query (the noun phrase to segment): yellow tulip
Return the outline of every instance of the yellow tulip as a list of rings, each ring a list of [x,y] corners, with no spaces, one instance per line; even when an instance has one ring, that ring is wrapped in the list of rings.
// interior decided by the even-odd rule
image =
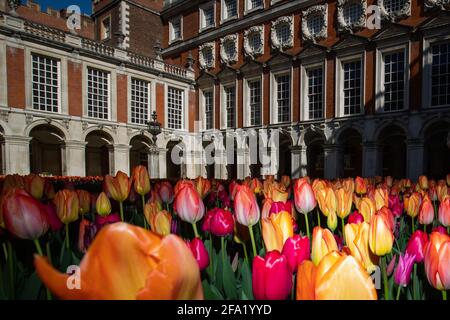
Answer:
[[[316,226],[313,231],[312,244],[312,249],[311,256],[313,263],[317,266],[325,255],[332,251],[336,250],[337,252],[338,248],[335,238],[332,233],[328,229],[324,229],[320,227]]]

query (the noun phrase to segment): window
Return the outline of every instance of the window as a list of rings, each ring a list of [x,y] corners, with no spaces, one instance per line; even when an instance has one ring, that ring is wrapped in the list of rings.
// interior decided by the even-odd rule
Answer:
[[[183,109],[183,101],[184,101],[183,97],[184,91],[180,89],[172,87],[168,87],[168,102],[167,106],[168,120],[168,129],[183,129],[183,122],[184,124],[183,117],[184,116]]]
[[[90,117],[102,119],[109,119],[109,82],[110,74],[107,72],[91,68],[88,68],[88,74],[87,85],[88,93],[87,97],[88,101],[87,105],[88,109],[88,116]]]
[[[214,128],[214,104],[213,91],[205,91],[204,94],[204,101],[205,121],[205,130],[210,130]]]
[[[261,37],[259,34],[255,33],[254,33],[249,36],[249,41],[250,47],[253,52],[258,52],[262,46]]]
[[[407,0],[383,0],[383,3],[384,7],[389,14],[397,12],[401,10],[403,10],[402,9],[404,5]]]
[[[276,81],[276,102],[277,120],[280,124],[280,122],[286,122],[290,121],[290,75],[279,75],[275,77]]]
[[[361,114],[361,100],[362,96],[361,89],[362,91],[361,74],[361,60],[352,61],[343,63],[343,95],[344,101],[343,105],[344,109],[344,115]]]
[[[264,27],[260,25],[261,26],[254,26],[244,31],[244,50],[247,56],[254,57],[264,54],[264,47],[263,43],[264,35]]]
[[[343,6],[343,14],[344,20],[347,25],[351,25],[356,24],[359,20],[362,14],[362,7],[358,0],[358,2],[351,2]]]
[[[246,0],[246,11],[250,11],[258,8],[262,8],[263,6],[263,0]]]
[[[110,39],[111,35],[111,19],[108,15],[108,17],[104,18],[101,23],[101,40],[105,40]]]
[[[200,29],[206,29],[210,27],[214,27],[215,25],[215,7],[214,2],[209,2],[211,3],[208,3],[204,6],[200,8],[200,20],[201,18],[200,25]]]
[[[307,20],[307,25],[309,30],[312,35],[316,35],[317,34],[322,30],[323,26],[323,18],[321,15],[317,14],[310,16]]]
[[[304,40],[315,42],[327,38],[328,19],[328,7],[326,3],[323,5],[318,5],[310,7],[306,10],[302,12],[302,36]]]
[[[177,41],[182,39],[182,16],[172,19],[169,24],[170,36],[170,41],[172,42]]]
[[[209,42],[211,43],[206,43],[202,44],[199,48],[199,60],[200,68],[203,69],[210,69],[214,67],[215,61],[215,42]]]
[[[387,53],[383,55],[384,67],[384,111],[393,111],[402,110],[404,107],[405,79],[405,53],[403,49],[402,51],[396,52]]]
[[[262,103],[261,94],[261,81],[259,80],[248,81],[249,107],[250,105],[249,116],[249,120],[248,122],[250,126],[254,126],[261,125],[261,101]]]
[[[149,91],[150,83],[146,81],[133,78],[131,80],[131,122],[137,124],[145,125],[149,120],[149,112],[150,98]]]
[[[226,20],[237,17],[238,13],[237,8],[238,10],[237,4],[237,0],[222,0],[223,5],[222,6],[222,20]]]
[[[307,75],[307,87],[308,93],[307,91],[308,120],[320,119],[324,117],[323,108],[324,97],[323,96],[323,83],[324,85],[323,76],[323,67],[317,68],[312,68],[306,71]]]
[[[432,61],[431,66],[431,106],[439,106],[450,105],[450,41],[445,43],[440,43],[432,45],[431,48]]]
[[[236,126],[235,115],[236,115],[235,111],[236,105],[236,90],[235,86],[229,86],[231,87],[227,87],[224,89],[225,95],[225,102],[227,118],[227,128],[235,128]]]
[[[290,26],[287,24],[282,24],[278,26],[276,30],[277,37],[281,43],[285,43],[289,41],[291,30]]]
[[[59,61],[55,59],[38,55],[32,55],[32,93],[33,109],[37,110],[55,112],[59,112],[59,93],[60,89],[59,76]]]

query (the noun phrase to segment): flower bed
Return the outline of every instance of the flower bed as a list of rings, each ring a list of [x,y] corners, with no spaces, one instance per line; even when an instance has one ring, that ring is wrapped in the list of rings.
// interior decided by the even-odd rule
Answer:
[[[277,181],[271,176],[263,180],[247,178],[243,181],[223,181],[201,178],[171,182],[166,180],[150,181],[146,167],[138,166],[130,177],[120,171],[115,177],[47,177],[35,175],[0,177],[2,191],[0,201],[0,238],[3,250],[0,256],[0,298],[13,299],[265,299],[273,300],[302,299],[446,299],[450,283],[450,191],[450,174],[443,180],[435,181],[423,176],[416,182],[379,177],[364,179],[359,177],[332,181],[304,178],[293,180],[286,176]]]

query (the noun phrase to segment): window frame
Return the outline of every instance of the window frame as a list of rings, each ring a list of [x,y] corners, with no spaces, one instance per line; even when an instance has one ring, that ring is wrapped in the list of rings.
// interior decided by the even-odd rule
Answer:
[[[292,122],[293,117],[292,112],[293,114],[293,76],[292,67],[288,69],[289,70],[284,69],[272,72],[271,75],[271,94],[270,117],[270,124],[283,124]],[[285,76],[288,75],[290,83],[289,84],[289,117],[288,121],[278,121],[278,112],[279,108],[278,103],[278,85],[277,78],[281,76]]]
[[[243,119],[244,123],[244,127],[258,127],[263,125],[264,121],[263,107],[264,105],[264,87],[263,74],[251,77],[249,77],[244,79],[244,109]],[[259,81],[260,85],[260,124],[251,125],[251,116],[250,93],[250,83]]]
[[[169,20],[169,44],[172,44],[183,40],[183,35],[184,31],[183,24],[183,16],[181,15],[178,16],[173,18]],[[179,21],[180,25],[180,37],[178,38],[174,38],[174,28],[173,26],[175,21]]]
[[[111,39],[112,25],[112,21],[111,14],[109,14],[101,19],[100,30],[100,41],[106,41]],[[109,35],[106,37],[104,37],[104,31],[107,29],[103,26],[106,25],[103,23],[107,20],[109,20]]]
[[[112,82],[112,72],[104,68],[91,65],[86,65],[85,69],[86,71],[85,77],[86,85],[85,92],[86,96],[86,100],[85,117],[92,119],[95,119],[99,121],[112,121],[113,112],[112,97],[111,93],[113,89]],[[89,94],[88,90],[89,86],[89,70],[95,70],[106,73],[107,75],[108,88],[107,92],[108,112],[108,118],[102,118],[91,116],[89,114]]]
[[[216,27],[217,20],[216,17],[216,2],[214,1],[209,1],[199,6],[199,32],[202,32]],[[212,6],[213,11],[213,15],[214,21],[213,25],[206,26],[205,12],[206,10],[211,8]]]
[[[320,61],[316,62],[312,62],[307,64],[301,64],[301,102],[304,107],[301,110],[301,121],[316,121],[325,119],[326,113],[326,89],[325,91],[327,72],[327,65],[326,61]],[[309,118],[309,99],[308,95],[309,87],[309,80],[308,71],[310,70],[317,69],[322,67],[322,74],[323,72],[322,81],[322,106],[323,114],[321,118],[313,119]]]
[[[133,123],[132,108],[132,86],[133,80],[141,81],[147,83],[148,97],[148,102],[147,100],[148,105],[147,116],[147,122],[152,120],[151,119],[152,111],[154,110],[153,105],[153,98],[154,94],[153,90],[154,84],[153,86],[153,81],[139,77],[135,75],[131,74],[128,76],[129,80],[129,98],[130,96],[129,103],[129,123],[133,125],[144,126],[147,124],[142,124],[134,122]]]
[[[237,114],[238,94],[238,90],[237,81],[231,81],[233,82],[228,82],[221,84],[221,100],[220,98],[221,106],[221,115],[223,115],[221,118],[221,129],[233,129],[237,128]],[[231,87],[234,87],[235,91],[234,104],[234,126],[229,128],[228,123],[228,107],[227,92],[226,90]]]
[[[164,128],[175,131],[186,131],[189,123],[188,114],[185,109],[186,109],[186,102],[189,101],[187,95],[187,91],[185,87],[182,87],[174,83],[170,82],[165,84],[165,108],[164,106],[165,121]],[[182,112],[181,119],[181,128],[170,128],[169,125],[169,98],[169,89],[175,89],[181,91],[181,97],[182,101],[181,112]]]
[[[229,17],[226,14],[227,9],[226,8],[226,3],[224,3],[228,0],[221,0],[221,24],[228,22],[239,18],[239,0],[230,0],[236,2],[236,15]]]
[[[201,100],[202,120],[202,131],[211,131],[215,130],[215,86],[210,87],[201,89]],[[211,93],[212,97],[212,124],[211,122],[212,128],[207,128],[206,106],[206,101],[205,94],[207,93]]]
[[[251,2],[251,0],[244,0],[244,15],[246,15],[252,13],[256,11],[263,10],[265,7],[265,1],[263,0],[261,0],[261,4],[259,6],[253,7],[250,8]]]

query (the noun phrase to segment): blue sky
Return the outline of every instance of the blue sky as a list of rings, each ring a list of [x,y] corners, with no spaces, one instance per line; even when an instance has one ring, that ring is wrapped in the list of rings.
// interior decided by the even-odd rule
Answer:
[[[71,5],[78,5],[81,9],[82,12],[89,15],[92,13],[92,4],[91,6],[92,1],[90,0],[35,0],[33,1],[41,5],[42,12],[43,11],[45,11],[47,7],[50,7],[58,10],[61,9],[66,8]],[[23,0],[21,1],[24,2]]]

